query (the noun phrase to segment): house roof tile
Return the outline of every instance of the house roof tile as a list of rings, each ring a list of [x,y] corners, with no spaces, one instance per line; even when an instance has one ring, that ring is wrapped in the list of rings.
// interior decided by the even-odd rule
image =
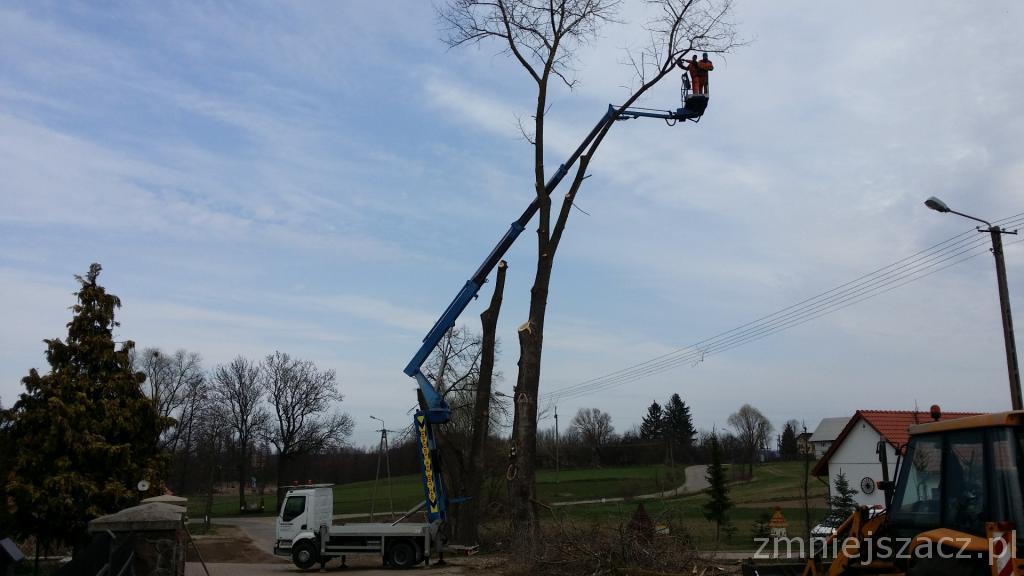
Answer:
[[[909,428],[917,424],[921,424],[934,421],[928,412],[914,411],[874,410],[858,410],[849,420],[841,432],[815,466],[812,472],[814,476],[824,476],[828,474],[828,462],[859,421],[863,420],[873,428],[891,445],[897,449],[909,440]],[[938,421],[943,421],[977,415],[973,412],[943,412]]]

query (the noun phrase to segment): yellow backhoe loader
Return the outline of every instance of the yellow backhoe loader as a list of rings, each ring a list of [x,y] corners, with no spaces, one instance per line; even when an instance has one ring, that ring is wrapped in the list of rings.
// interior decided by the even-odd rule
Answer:
[[[881,451],[883,475],[880,486],[886,494],[886,510],[873,516],[865,506],[857,510],[823,542],[812,543],[805,549],[814,551],[812,557],[801,563],[752,560],[743,566],[744,576],[802,576],[872,574],[922,576],[1024,576],[1024,562],[1018,555],[1018,545],[1024,537],[1024,410],[919,424],[910,428],[910,437],[898,461],[895,481],[889,481],[885,450]]]

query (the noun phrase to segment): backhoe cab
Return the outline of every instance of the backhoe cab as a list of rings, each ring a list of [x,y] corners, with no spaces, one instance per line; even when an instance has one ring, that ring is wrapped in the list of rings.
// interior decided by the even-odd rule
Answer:
[[[836,534],[812,547],[818,556],[799,564],[754,560],[743,567],[744,575],[849,575],[853,574],[1001,576],[1024,576],[1024,565],[1017,552],[1024,537],[1024,498],[1022,492],[1024,461],[1024,411],[975,416],[911,426],[910,438],[900,459],[894,484],[883,485],[891,495],[885,513],[873,515],[863,506],[836,529]]]

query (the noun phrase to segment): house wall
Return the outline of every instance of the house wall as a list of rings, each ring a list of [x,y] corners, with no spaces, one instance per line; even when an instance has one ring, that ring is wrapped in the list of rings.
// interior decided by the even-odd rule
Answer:
[[[834,490],[835,480],[843,472],[851,487],[859,491],[854,497],[858,504],[867,506],[884,505],[884,493],[876,487],[872,494],[865,494],[860,491],[861,478],[870,477],[877,483],[882,479],[882,471],[876,450],[880,435],[862,419],[858,419],[853,428],[833,454],[828,463],[830,495]],[[895,451],[891,445],[886,443],[887,456],[890,480],[895,472],[896,456]]]

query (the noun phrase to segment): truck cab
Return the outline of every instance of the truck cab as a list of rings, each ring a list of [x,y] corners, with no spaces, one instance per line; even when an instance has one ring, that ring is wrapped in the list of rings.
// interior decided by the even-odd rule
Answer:
[[[441,554],[445,542],[438,522],[411,522],[333,524],[333,484],[318,484],[292,488],[287,493],[276,520],[276,543],[273,551],[275,555],[290,557],[296,567],[306,570],[340,557],[343,563],[347,555],[370,555],[380,557],[384,565],[407,569],[419,563],[428,563],[432,554]]]
[[[333,484],[316,484],[291,489],[286,494],[283,505],[279,511],[276,524],[276,547],[285,550],[290,550],[294,542],[303,534],[310,538],[323,525],[331,525],[333,513]]]

